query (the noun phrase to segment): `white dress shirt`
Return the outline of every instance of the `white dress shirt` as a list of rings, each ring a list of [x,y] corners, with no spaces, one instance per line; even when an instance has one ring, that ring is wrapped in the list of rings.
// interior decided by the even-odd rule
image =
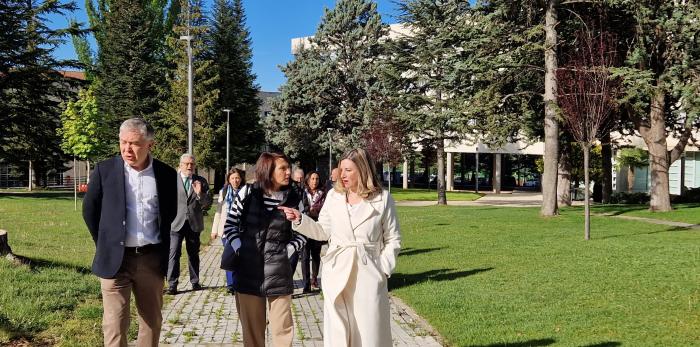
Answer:
[[[126,163],[124,172],[125,176],[126,218],[126,247],[136,247],[159,243],[161,242],[159,231],[159,205],[156,182],[153,167],[153,161],[151,157],[149,164],[143,171],[138,171],[134,169]]]

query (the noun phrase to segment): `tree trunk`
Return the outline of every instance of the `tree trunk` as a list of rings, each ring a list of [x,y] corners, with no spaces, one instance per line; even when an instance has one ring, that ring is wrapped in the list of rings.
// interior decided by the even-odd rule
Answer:
[[[89,160],[86,160],[86,166],[87,170],[86,179],[86,184],[89,184],[90,174],[90,164]]]
[[[28,162],[28,191],[32,191],[33,189],[33,162],[34,161],[30,160]]]
[[[610,203],[612,192],[612,145],[611,140],[610,133],[606,131],[602,139],[602,147],[601,151],[602,161],[602,198],[601,202],[606,204]]]
[[[8,241],[8,235],[6,230],[0,229],[0,256],[5,256],[8,254],[12,254],[12,251]]]
[[[627,181],[627,192],[632,194],[634,185],[635,180],[635,176],[634,167],[632,166],[628,166]]]
[[[556,107],[557,105],[557,82],[556,78],[557,62],[556,50],[557,46],[557,33],[556,29],[557,21],[557,12],[556,8],[557,0],[548,0],[545,16],[545,63],[544,98],[545,116],[544,123],[545,139],[544,170],[542,180],[542,187],[543,201],[540,214],[543,216],[553,216],[558,214],[557,199],[557,180],[559,143],[558,138],[559,129],[558,128]]]
[[[562,206],[571,206],[571,195],[570,191],[571,183],[571,166],[568,152],[563,150],[562,150],[560,154],[558,165],[559,166],[558,173],[557,192],[557,196],[558,204]]]
[[[437,183],[438,201],[438,205],[446,205],[447,203],[446,197],[445,176],[445,170],[444,147],[444,139],[438,139],[437,144]]]
[[[640,134],[644,140],[648,148],[650,158],[649,165],[651,179],[650,196],[650,210],[663,212],[672,210],[670,201],[669,172],[670,162],[667,148],[665,119],[664,115],[665,101],[665,94],[661,91],[657,91],[653,97],[651,103],[649,126],[640,126]]]
[[[585,241],[590,239],[590,186],[589,169],[590,145],[586,144],[582,146],[584,153],[584,184],[585,188],[584,193],[584,212],[585,216],[584,229],[585,230],[584,237]]]

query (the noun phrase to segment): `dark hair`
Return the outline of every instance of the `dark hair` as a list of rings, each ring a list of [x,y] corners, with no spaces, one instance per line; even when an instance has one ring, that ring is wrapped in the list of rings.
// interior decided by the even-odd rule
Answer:
[[[285,155],[281,153],[277,153],[263,152],[258,159],[255,165],[255,179],[258,184],[266,191],[270,191],[274,188],[274,184],[272,180],[273,175],[276,167],[275,162],[278,159],[284,159],[288,163],[290,162],[289,158]]]
[[[245,171],[242,170],[237,168],[231,168],[227,174],[225,178],[224,188],[228,188],[229,184],[230,186],[229,179],[232,174],[238,174],[241,179],[241,185],[245,184]]]
[[[314,174],[318,175],[319,179],[319,182],[317,187],[315,188],[318,190],[322,189],[322,185],[321,183],[322,181],[320,173],[317,171],[311,170],[313,171],[308,172],[305,177],[304,182],[305,187],[309,188],[309,181],[312,175]]]

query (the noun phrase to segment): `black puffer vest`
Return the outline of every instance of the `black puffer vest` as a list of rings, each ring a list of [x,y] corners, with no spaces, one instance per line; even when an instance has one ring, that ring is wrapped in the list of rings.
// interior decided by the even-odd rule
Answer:
[[[263,199],[263,190],[258,184],[254,184],[249,194],[244,200],[243,212],[241,216],[241,246],[239,250],[236,271],[235,290],[245,294],[267,297],[289,295],[293,294],[293,275],[287,252],[287,245],[292,239],[293,232],[291,228],[291,223],[285,217],[284,213],[276,208],[270,212],[266,210]],[[300,193],[290,185],[284,192],[284,196],[280,205],[293,208],[298,208],[301,198]]]

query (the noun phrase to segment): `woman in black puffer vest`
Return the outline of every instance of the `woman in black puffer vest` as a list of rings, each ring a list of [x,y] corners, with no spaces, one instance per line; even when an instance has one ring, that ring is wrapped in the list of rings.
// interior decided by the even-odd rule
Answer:
[[[293,282],[289,256],[302,249],[306,240],[303,236],[292,231],[291,224],[277,206],[299,208],[302,197],[298,187],[289,183],[291,172],[288,158],[282,154],[272,153],[263,153],[257,161],[255,169],[256,182],[245,196],[238,196],[228,216],[224,229],[224,237],[236,252],[234,268],[238,278],[235,287],[245,346],[265,346],[266,321],[269,321],[273,346],[292,346],[293,328],[291,308],[291,295],[293,291]],[[266,308],[269,303],[269,316],[266,318]]]

